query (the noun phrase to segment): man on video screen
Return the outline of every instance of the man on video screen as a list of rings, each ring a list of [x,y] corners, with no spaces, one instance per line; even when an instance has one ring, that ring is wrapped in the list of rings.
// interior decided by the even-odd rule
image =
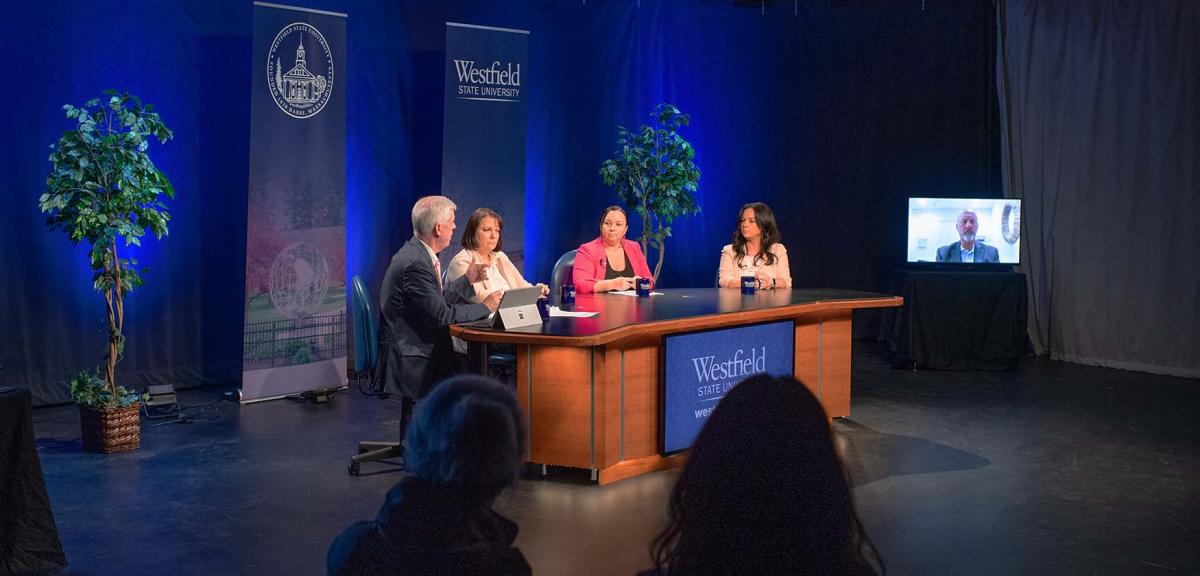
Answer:
[[[999,259],[997,248],[985,244],[976,240],[978,225],[977,215],[973,211],[965,210],[957,217],[956,227],[960,240],[949,245],[938,248],[936,262],[971,263],[997,263]]]

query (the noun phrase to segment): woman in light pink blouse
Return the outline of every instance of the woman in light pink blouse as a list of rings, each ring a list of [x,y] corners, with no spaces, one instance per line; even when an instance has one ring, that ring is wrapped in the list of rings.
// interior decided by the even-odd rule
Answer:
[[[470,217],[461,239],[463,249],[452,258],[446,269],[446,286],[461,276],[466,276],[471,293],[462,295],[472,302],[481,302],[493,292],[533,286],[523,276],[506,254],[501,251],[503,220],[498,212],[485,207],[475,210]],[[467,353],[467,344],[457,337],[453,337],[454,350],[462,355]],[[544,298],[549,290],[547,286],[539,283]]]
[[[468,299],[474,302],[480,302],[493,292],[533,286],[523,276],[506,254],[500,250],[502,243],[501,234],[503,222],[499,214],[488,208],[480,208],[472,212],[461,240],[463,248],[449,263],[446,274],[446,285],[465,274],[474,292]],[[548,286],[538,284],[544,296],[548,293]]]
[[[758,289],[790,288],[792,284],[789,263],[786,248],[780,243],[781,237],[775,222],[775,218],[769,206],[760,202],[753,202],[743,206],[739,213],[738,224],[731,244],[724,246],[721,253],[718,277],[719,286],[727,288],[740,288],[742,276],[755,276]]]

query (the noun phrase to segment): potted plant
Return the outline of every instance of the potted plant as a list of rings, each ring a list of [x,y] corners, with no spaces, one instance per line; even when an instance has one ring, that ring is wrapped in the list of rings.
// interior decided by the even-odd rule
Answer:
[[[156,168],[146,152],[152,137],[163,143],[174,136],[151,107],[132,95],[109,90],[103,99],[91,99],[82,106],[65,105],[66,116],[78,123],[51,146],[51,169],[45,193],[39,198],[39,209],[48,215],[45,223],[52,230],[63,230],[74,245],[84,241],[90,246],[89,260],[93,273],[93,288],[102,295],[106,304],[108,337],[104,366],[77,374],[70,380],[71,395],[79,405],[84,449],[108,453],[134,450],[140,446],[139,404],[147,397],[117,385],[115,367],[125,352],[124,306],[127,293],[144,284],[136,260],[120,254],[126,246],[139,245],[146,231],[159,238],[166,234],[169,217],[162,198],[175,196],[169,180]]]
[[[660,274],[665,253],[665,238],[671,236],[671,224],[676,218],[698,213],[700,209],[695,198],[700,172],[694,161],[695,149],[677,133],[679,128],[688,125],[689,117],[673,105],[664,103],[658,105],[651,116],[656,120],[656,127],[643,125],[634,133],[618,125],[617,154],[612,158],[604,161],[600,173],[606,185],[615,187],[620,199],[642,217],[642,232],[640,242],[644,255],[652,245],[658,254],[653,274],[656,283]]]

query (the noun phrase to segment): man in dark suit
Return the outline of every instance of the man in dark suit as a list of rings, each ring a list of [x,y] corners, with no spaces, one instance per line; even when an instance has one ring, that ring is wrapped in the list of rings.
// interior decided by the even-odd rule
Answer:
[[[999,259],[997,249],[976,240],[976,234],[978,227],[977,215],[972,211],[966,210],[961,213],[957,219],[956,228],[960,237],[960,241],[938,248],[936,262],[997,263]]]
[[[377,383],[398,391],[415,400],[423,398],[436,384],[460,370],[454,354],[448,327],[452,324],[483,319],[498,307],[502,294],[496,291],[481,303],[471,303],[457,296],[469,287],[452,285],[444,289],[437,253],[449,245],[455,226],[455,203],[442,196],[427,196],[416,201],[412,213],[414,235],[392,258],[381,287],[381,311],[383,320],[379,328],[380,365],[376,372]],[[455,281],[459,284],[467,282],[464,276]]]

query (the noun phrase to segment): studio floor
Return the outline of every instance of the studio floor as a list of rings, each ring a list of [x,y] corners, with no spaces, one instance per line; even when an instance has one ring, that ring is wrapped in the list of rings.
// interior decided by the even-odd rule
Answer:
[[[885,348],[874,343],[855,342],[852,416],[835,422],[835,437],[851,475],[859,514],[892,574],[1200,574],[1200,381],[1081,366],[1030,357],[1016,373],[978,373],[892,370]],[[108,456],[82,453],[74,406],[39,408],[34,413],[39,452],[70,574],[280,575],[323,574],[327,545],[348,523],[374,515],[385,492],[403,473],[383,465],[364,465],[364,476],[348,477],[345,465],[358,440],[394,438],[400,401],[366,398],[351,389],[320,406],[280,400],[241,407],[215,388],[181,392],[194,423],[145,424],[140,452]],[[520,524],[519,544],[537,574],[632,574],[649,564],[648,544],[660,525],[676,472],[653,473],[600,488],[569,474],[522,482],[501,495],[496,508]]]

